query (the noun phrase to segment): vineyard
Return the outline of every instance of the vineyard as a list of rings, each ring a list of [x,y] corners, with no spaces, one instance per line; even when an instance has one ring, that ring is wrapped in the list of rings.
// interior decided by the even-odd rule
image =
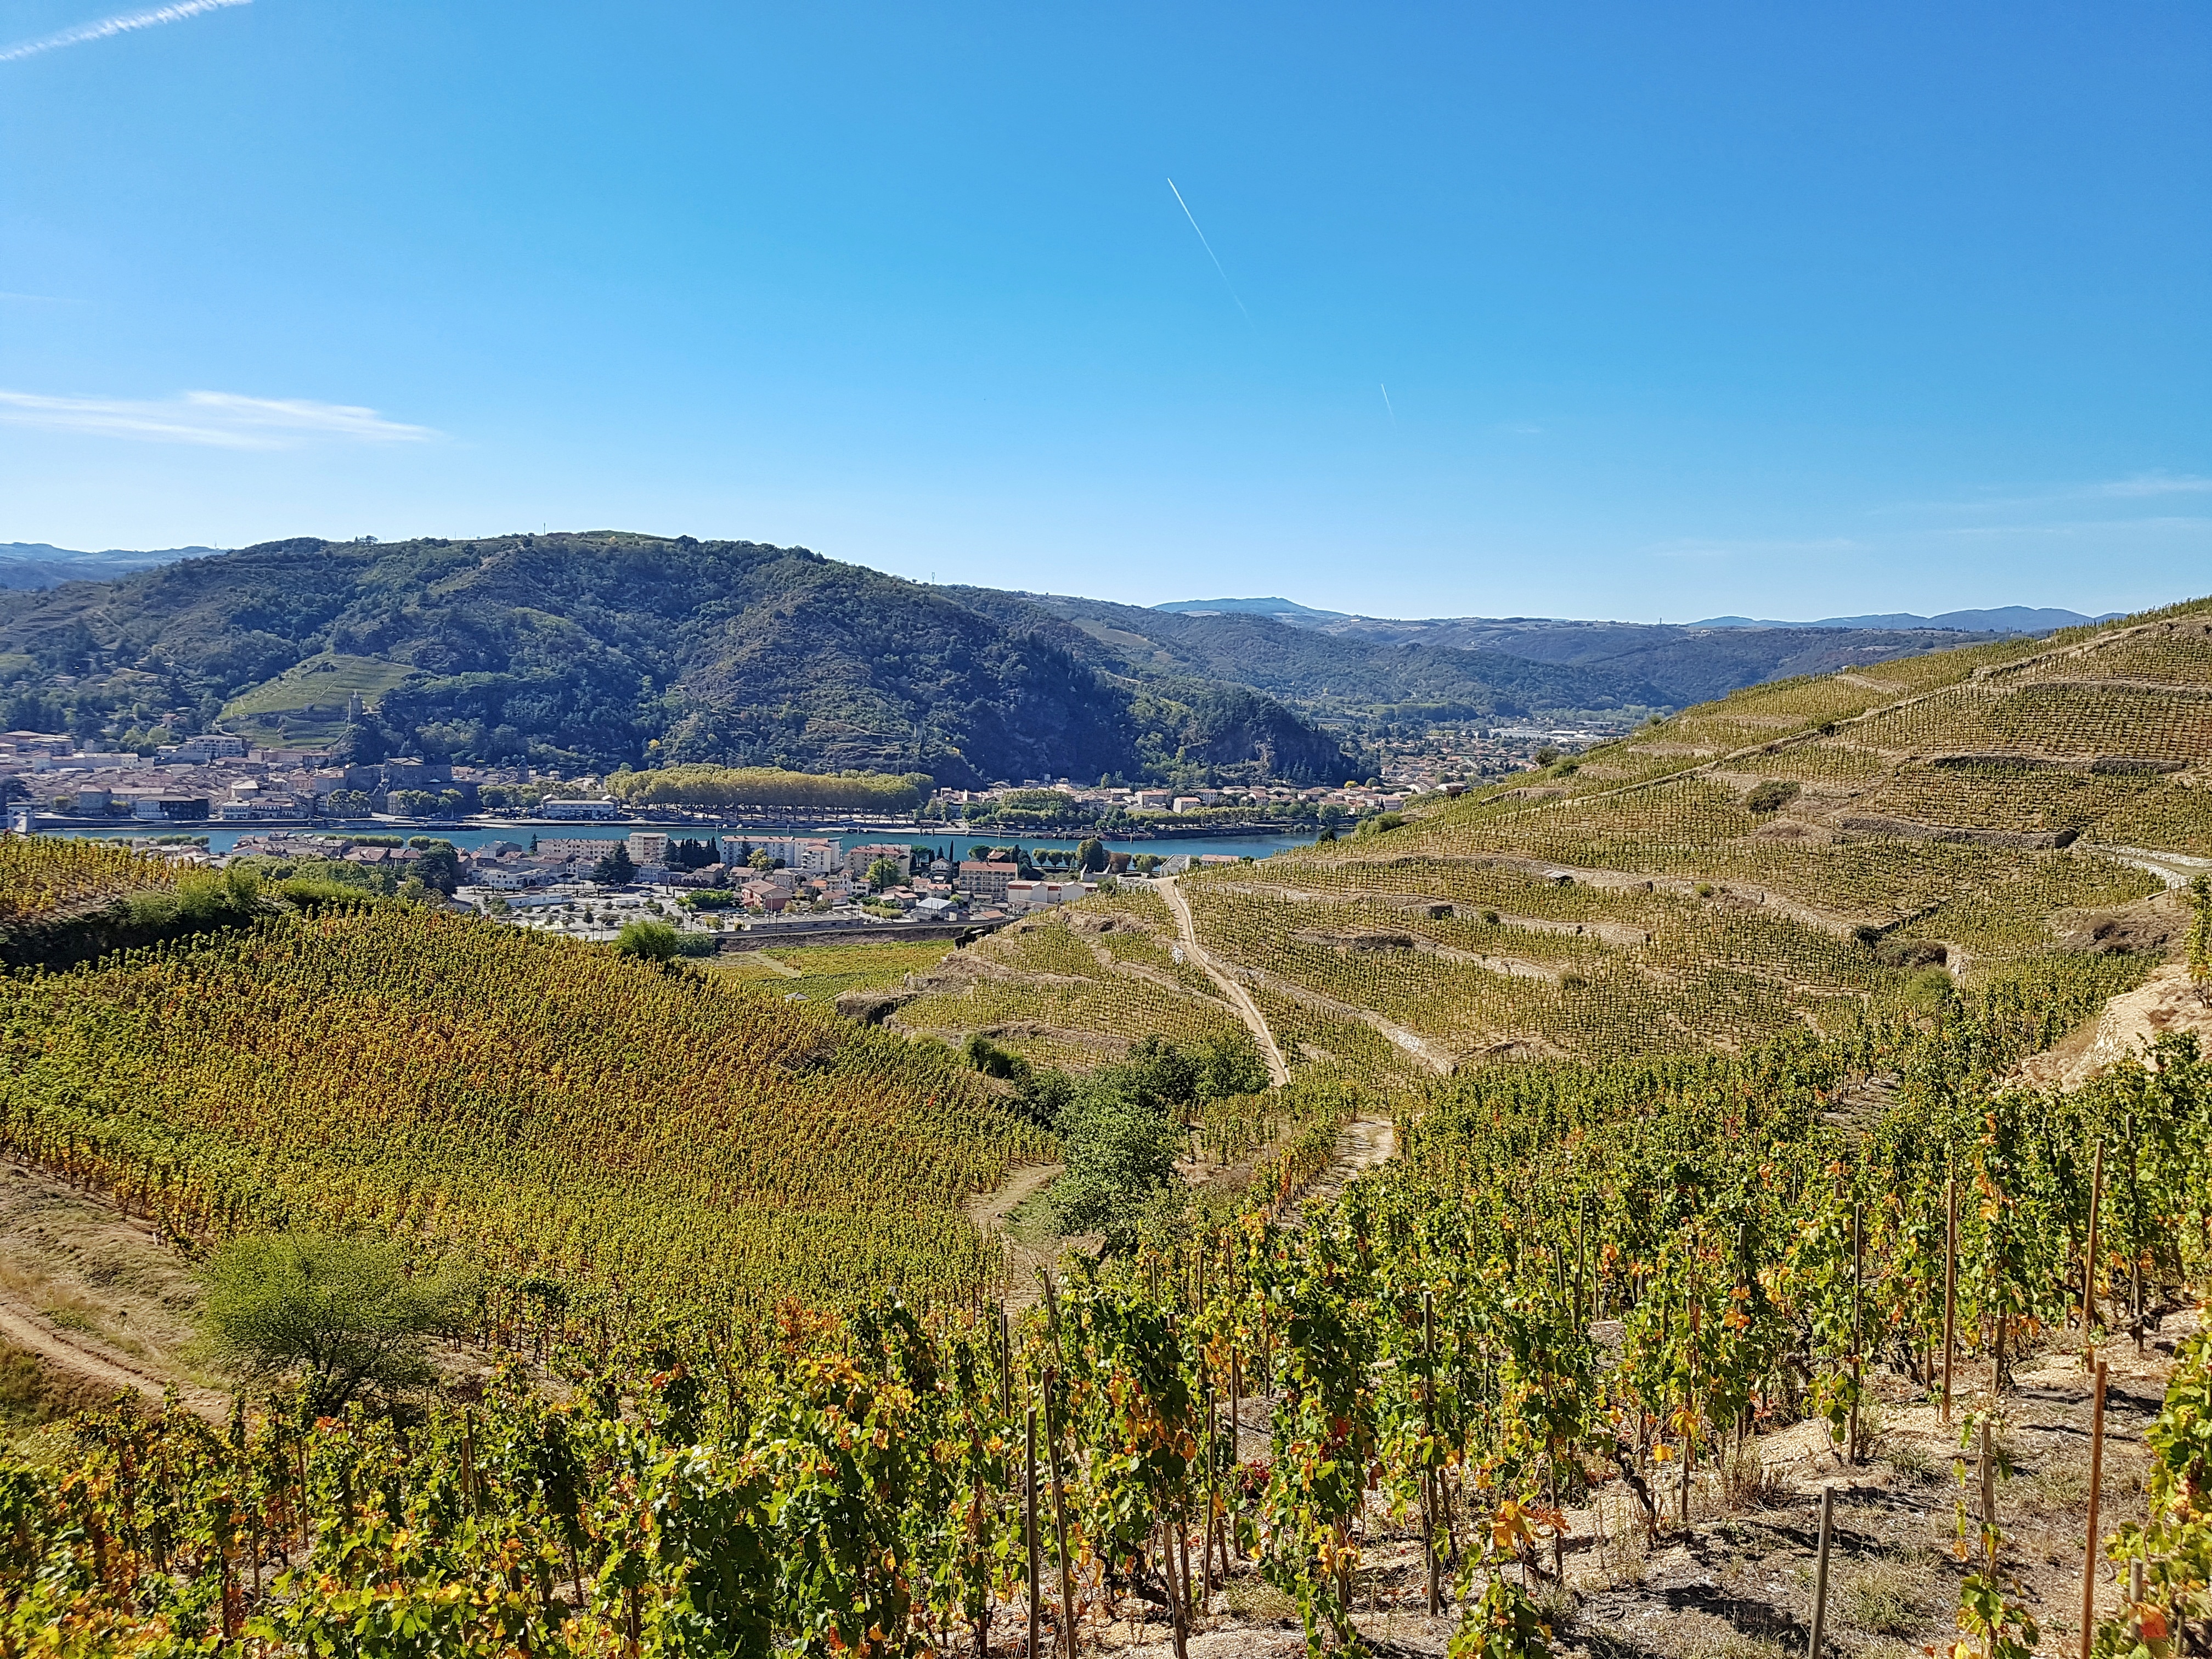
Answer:
[[[1797,1030],[1743,1054],[1487,1067],[1406,1097],[1401,1159],[1286,1225],[1267,1187],[1225,1222],[1067,1276],[1018,1317],[973,1294],[878,1301],[827,1314],[678,1322],[557,1296],[471,1337],[509,1363],[428,1400],[415,1419],[361,1408],[318,1418],[283,1390],[246,1401],[228,1432],[179,1411],[88,1419],[58,1467],[0,1470],[0,1512],[15,1540],[0,1571],[13,1650],[84,1652],[928,1655],[1082,1651],[1151,1618],[1177,1655],[1226,1607],[1269,1593],[1316,1656],[1358,1651],[1389,1598],[1456,1625],[1455,1653],[1541,1656],[1582,1594],[1634,1579],[1662,1542],[1735,1536],[1768,1449],[1808,1426],[1845,1492],[1876,1447],[1878,1395],[1940,1401],[1968,1452],[1955,1492],[1960,1559],[1923,1565],[1943,1610],[1893,1633],[1942,1638],[1953,1605],[1970,1656],[2028,1652],[2035,1615],[2063,1634],[2069,1613],[2027,1605],[1998,1460],[2021,1401],[2012,1379],[2049,1353],[2155,1337],[2212,1267],[2212,1067],[2182,1038],[2067,1097],[2006,1091],[2008,1068],[2094,1010],[2116,975],[2041,969],[2000,976],[1929,1016],[1869,1017],[1827,1038]],[[2110,1553],[2146,1569],[2132,1601],[2103,1592],[2100,1652],[2203,1617],[2201,1415],[2212,1354],[2185,1350],[2147,1480],[2159,1506],[2119,1512]],[[1215,1102],[1208,1146],[1226,1158],[1273,1132],[1263,1097]],[[568,1388],[544,1389],[521,1361],[541,1352]],[[114,1006],[167,1004],[169,983],[150,981]],[[1887,1107],[1848,1107],[1878,1080]]]
[[[2212,1063],[2177,1035],[2066,1094],[2029,1088],[2021,1066],[2147,977],[2174,938],[2212,973],[2212,913],[2176,863],[2212,853],[2212,642],[2202,604],[2044,641],[2007,641],[1742,691],[1474,797],[1416,804],[1401,825],[1057,907],[927,965],[822,953],[711,971],[656,967],[403,907],[283,915],[0,986],[0,1139],[18,1158],[106,1196],[192,1247],[273,1229],[393,1236],[421,1266],[468,1264],[488,1286],[447,1383],[398,1408],[317,1413],[301,1395],[249,1389],[228,1431],[179,1411],[88,1419],[49,1468],[0,1467],[0,1653],[361,1656],[1062,1656],[1157,1638],[1177,1656],[1225,1615],[1294,1620],[1315,1659],[1375,1645],[1393,1608],[1439,1622],[1455,1659],[1538,1656],[1566,1645],[1578,1597],[1631,1595],[1660,1557],[1707,1562],[1738,1546],[1814,1478],[1860,1510],[1934,1512],[1955,1552],[1913,1556],[1913,1595],[1855,1618],[1852,1653],[1960,1639],[1958,1659],[2023,1659],[2046,1639],[2075,1652],[2086,1541],[2096,1653],[2177,1659],[2209,1619],[2212,1343],[2190,1334],[2212,1261]],[[1188,1172],[1223,1177],[1114,1256],[1073,1257],[1030,1306],[960,1205],[1055,1149],[956,1054],[976,1033],[1036,1066],[1115,1064],[1146,1037],[1243,1045],[1243,1014],[1207,967],[1242,988],[1293,1069],[1289,1086],[1207,1099],[1188,1124]],[[2169,1387],[2140,1476],[2038,1472],[2075,1540],[2034,1533],[2012,1463],[2095,1348]],[[1325,1201],[1298,1204],[1351,1123],[1391,1112],[1400,1156]],[[1803,1652],[1799,1615],[1717,1634],[1726,1597],[1651,1601],[1713,1633],[1700,1654]],[[1946,1437],[1907,1489],[1869,1474],[1908,1411]],[[829,988],[881,989],[887,1026],[841,1021],[822,1004]],[[2109,1496],[2101,1525],[2061,1491]]]
[[[908,975],[926,973],[937,965],[952,947],[944,941],[896,941],[841,945],[817,945],[728,954],[712,959],[712,969],[759,990],[783,997],[830,1001],[845,990],[883,988],[902,984]]]
[[[10,836],[0,842],[0,928],[12,927],[80,907],[98,904],[134,892],[174,888],[179,877],[178,868],[163,860],[143,858],[111,842],[86,839]]]
[[[1456,1064],[1546,1054],[1599,1057],[1752,1046],[1792,1029],[1832,1029],[1854,1009],[1905,994],[1930,962],[1970,977],[2056,950],[2082,919],[2157,909],[2168,878],[2128,862],[2132,849],[2212,856],[2212,703],[2204,684],[2212,640],[2201,605],[2042,641],[2006,641],[1749,690],[1641,728],[1633,737],[1474,795],[1413,808],[1405,826],[1180,878],[1206,951],[1264,1005],[1269,1026],[1295,1057],[1359,1054],[1389,1075],[1415,1077]],[[1197,975],[1133,1006],[1032,939],[1000,957],[1005,970],[954,1019],[1048,1024],[1103,1026],[1179,1031],[1220,1017],[1213,990]],[[1155,915],[1129,937],[1165,940],[1172,929]],[[1086,905],[1039,928],[1080,928]],[[1127,890],[1100,905],[1136,914]]]
[[[1171,915],[1159,896],[1140,884],[1126,882],[1118,891],[1101,894],[1046,916],[1019,921],[944,960],[939,971],[916,979],[917,994],[899,1007],[892,1022],[900,1031],[957,1039],[979,1031],[1040,1064],[1084,1070],[1119,1057],[1144,1036],[1155,1034],[1190,1048],[1243,1030],[1237,1016],[1197,963],[1184,961]]]
[[[0,1145],[191,1239],[283,1227],[379,1231],[503,1273],[573,1279],[599,1302],[667,1302],[725,1316],[748,1316],[792,1294],[828,1305],[882,1290],[945,1296],[994,1281],[996,1249],[960,1215],[961,1200],[1050,1150],[1042,1135],[1001,1111],[950,1052],[873,1032],[805,1006],[476,921],[394,907],[368,912],[274,919],[217,937],[108,957],[95,968],[0,982]]]

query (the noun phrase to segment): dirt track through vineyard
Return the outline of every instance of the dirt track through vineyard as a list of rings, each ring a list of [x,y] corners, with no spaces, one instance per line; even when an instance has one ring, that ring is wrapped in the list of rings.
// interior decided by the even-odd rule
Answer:
[[[1215,963],[1198,940],[1194,921],[1188,904],[1172,878],[1155,884],[1174,915],[1182,944],[1194,960],[1223,991],[1262,1049],[1268,1067],[1271,1083],[1279,1086],[1289,1083],[1289,1070],[1270,1029],[1246,990]]]

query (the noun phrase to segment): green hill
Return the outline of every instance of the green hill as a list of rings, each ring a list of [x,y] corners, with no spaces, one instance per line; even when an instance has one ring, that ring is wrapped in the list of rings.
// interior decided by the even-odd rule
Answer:
[[[1265,768],[1288,777],[1340,778],[1363,767],[1328,737],[1272,698],[1200,676],[1134,678],[1099,658],[1079,629],[1034,607],[990,616],[939,591],[793,548],[599,532],[378,544],[291,540],[0,602],[0,657],[17,670],[4,692],[15,723],[112,734],[184,704],[258,738],[342,742],[356,753],[413,752],[475,762],[520,760],[572,768],[676,762],[926,773],[951,786],[1033,776],[1167,775],[1195,769]],[[349,729],[343,708],[357,690],[371,715]]]

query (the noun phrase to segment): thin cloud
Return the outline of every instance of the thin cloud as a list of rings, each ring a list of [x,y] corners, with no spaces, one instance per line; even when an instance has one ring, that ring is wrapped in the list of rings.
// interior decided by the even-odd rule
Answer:
[[[2089,534],[2108,537],[2117,532],[2180,531],[2194,532],[2212,526],[2212,517],[2170,514],[2111,519],[2069,520],[2036,524],[2004,524],[1952,527],[1937,533],[1959,537],[2012,537],[2032,536],[2065,537]]]
[[[83,434],[251,450],[289,448],[319,441],[364,442],[421,441],[439,436],[432,428],[386,420],[373,409],[298,399],[266,399],[215,392],[190,392],[166,400],[132,400],[57,397],[0,390],[0,423]]]
[[[2105,498],[2135,498],[2212,492],[2212,478],[2190,475],[2177,476],[2154,472],[2138,475],[2102,485],[2094,493]]]
[[[1965,499],[1902,502],[1875,510],[1879,514],[1926,512],[1975,514],[2041,509],[2097,501],[2148,500],[2166,496],[2212,493],[2212,477],[2149,471],[2098,483],[2057,486],[2043,491],[2008,495],[1992,494]]]
[[[1221,277],[1231,298],[1249,325],[1252,321],[1225,270],[1170,176],[1167,180],[1175,197]]]
[[[78,26],[0,49],[0,63],[13,62],[61,48],[187,20],[222,9],[251,3],[251,0],[179,0],[179,3],[138,12],[118,15]]]

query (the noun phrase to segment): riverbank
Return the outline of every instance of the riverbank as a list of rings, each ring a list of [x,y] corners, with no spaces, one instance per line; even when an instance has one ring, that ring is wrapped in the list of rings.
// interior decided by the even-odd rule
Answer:
[[[647,832],[695,840],[767,838],[760,824],[746,823],[526,821],[477,817],[454,823],[368,820],[189,824],[146,823],[112,827],[62,823],[37,825],[34,833],[115,840],[204,838],[211,854],[228,854],[240,840],[274,835],[324,835],[353,838],[428,836],[472,852],[503,840],[526,847],[537,837],[620,842],[632,833]],[[1018,845],[1028,850],[1075,851],[1084,837],[986,835],[926,824],[855,827],[817,824],[775,832],[833,838],[843,848],[884,842],[937,848],[957,860],[979,848]],[[1254,833],[1246,825],[1244,834],[1212,829],[1141,837],[1102,836],[1109,845],[1134,847],[1164,857],[1181,853],[1259,858],[1315,842],[1319,830]]]

